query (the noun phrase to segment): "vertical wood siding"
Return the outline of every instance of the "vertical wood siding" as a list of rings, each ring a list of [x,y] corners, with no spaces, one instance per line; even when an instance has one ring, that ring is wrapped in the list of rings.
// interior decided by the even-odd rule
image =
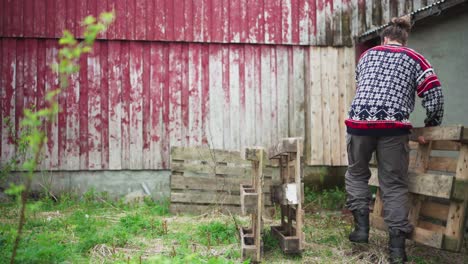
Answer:
[[[216,149],[239,150],[246,145],[257,145],[270,146],[280,138],[291,135],[304,136],[304,55],[309,49],[296,46],[203,44],[124,41],[97,41],[93,53],[82,57],[80,72],[72,77],[70,87],[59,99],[61,110],[55,122],[46,128],[49,139],[44,150],[43,168],[55,170],[146,169],[168,169],[170,146],[196,146],[207,145]],[[0,44],[1,116],[1,161],[6,161],[14,154],[15,148],[9,136],[5,117],[9,117],[17,131],[24,108],[33,105],[44,105],[43,95],[57,85],[57,76],[49,70],[56,57],[58,47],[55,40],[2,38]]]
[[[115,10],[118,19],[111,27],[108,32],[100,36],[101,39],[122,40],[171,41],[224,43],[292,44],[297,45],[351,45],[352,37],[369,29],[387,22],[393,16],[403,15],[434,1],[383,0],[257,0],[253,1],[241,0],[120,0],[94,1],[51,0],[0,0],[0,36],[12,37],[58,38],[66,27],[76,36],[81,36],[82,30],[78,22],[87,15],[96,15],[105,10]]]
[[[306,162],[310,165],[347,165],[345,129],[344,121],[347,117],[347,112],[355,92],[355,82],[354,78],[355,60],[355,53],[353,48],[315,47],[310,47],[308,51],[309,55],[306,65],[307,70],[307,81],[310,85],[308,90],[306,90],[307,104],[307,108],[305,112],[306,118],[306,151]]]

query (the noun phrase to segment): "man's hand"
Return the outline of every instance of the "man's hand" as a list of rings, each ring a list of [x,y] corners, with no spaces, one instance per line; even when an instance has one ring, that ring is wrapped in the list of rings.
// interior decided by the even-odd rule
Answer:
[[[424,136],[419,136],[418,139],[419,144],[423,144],[422,145],[429,143],[428,142]]]

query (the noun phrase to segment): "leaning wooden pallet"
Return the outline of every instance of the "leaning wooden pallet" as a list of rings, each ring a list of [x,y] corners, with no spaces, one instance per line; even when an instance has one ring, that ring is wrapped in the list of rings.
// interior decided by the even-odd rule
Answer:
[[[287,138],[281,140],[278,145],[269,151],[269,158],[279,160],[280,168],[281,185],[272,186],[271,194],[272,202],[281,206],[281,226],[271,226],[271,232],[279,241],[281,249],[285,253],[301,253],[304,248],[304,240],[305,236],[302,231],[304,212],[302,208],[303,198],[302,169],[301,165],[302,149],[302,138]]]
[[[412,131],[410,146],[409,188],[411,199],[411,206],[409,214],[409,219],[415,227],[410,239],[425,245],[456,252],[460,250],[463,244],[463,239],[466,213],[468,201],[468,129],[460,126],[446,127],[417,128]],[[384,230],[386,226],[383,219],[383,203],[378,190],[371,218],[371,223],[373,227]],[[372,169],[372,175],[369,185],[378,187],[378,169]],[[422,145],[418,144],[416,139],[420,136],[424,136],[430,143]]]
[[[239,151],[232,151],[211,149],[203,147],[171,147],[171,200],[170,211],[175,214],[182,213],[193,213],[198,214],[210,212],[214,210],[219,210],[223,212],[237,214],[241,211],[239,196],[239,184],[249,180],[251,171],[251,166],[250,162],[242,159]],[[264,186],[263,190],[266,194],[270,194],[270,187],[273,181],[278,181],[279,177],[278,169],[270,164],[265,164],[263,171],[264,177]],[[271,204],[269,200],[264,202],[267,209]]]
[[[241,211],[243,215],[251,214],[251,227],[249,228],[240,227],[241,249],[241,255],[244,260],[249,259],[253,262],[260,262],[263,254],[263,244],[261,239],[263,204],[264,167],[266,163],[264,159],[266,158],[265,152],[263,148],[258,147],[256,148],[245,148],[242,154],[244,159],[248,160],[252,163],[251,174],[251,182],[247,184],[240,184],[240,189]]]

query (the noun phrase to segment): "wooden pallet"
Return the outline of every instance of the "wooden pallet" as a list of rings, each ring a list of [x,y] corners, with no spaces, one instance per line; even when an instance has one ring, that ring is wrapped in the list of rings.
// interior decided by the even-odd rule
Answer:
[[[219,210],[223,212],[230,212],[236,214],[240,214],[241,210],[239,197],[240,193],[239,186],[251,178],[251,163],[241,158],[240,152],[236,151],[215,150],[201,147],[173,147],[171,150],[171,198],[170,211],[173,213],[194,213],[196,214],[209,212],[213,210]],[[264,191],[265,195],[270,195],[270,187],[274,181],[279,182],[279,169],[269,162],[265,165],[264,172]],[[271,207],[271,202],[268,200],[264,202],[267,208]]]
[[[251,223],[250,228],[240,228],[241,246],[241,254],[244,260],[249,258],[251,262],[261,262],[261,258],[263,254],[262,240],[261,237],[263,223],[262,222],[262,218],[264,203],[263,191],[264,183],[264,175],[263,173],[266,162],[266,154],[263,148],[259,147],[254,148],[245,148],[242,153],[243,158],[251,162],[251,178],[249,183],[240,184],[240,190],[241,210],[244,215],[250,214],[251,218]]]
[[[271,199],[274,204],[279,204],[281,208],[281,226],[271,226],[272,235],[278,239],[281,248],[284,253],[301,253],[304,248],[305,235],[302,231],[304,212],[302,208],[303,198],[302,170],[301,161],[303,151],[302,138],[287,138],[281,140],[278,145],[269,150],[269,158],[279,160],[281,185],[272,186]]]
[[[411,206],[409,214],[409,219],[415,228],[410,238],[419,243],[429,246],[456,252],[460,250],[463,244],[464,229],[468,197],[468,130],[460,125],[455,127],[442,127],[420,128],[414,129],[411,137],[410,148],[409,187],[411,202]],[[375,203],[371,217],[372,226],[385,231],[386,227],[383,218],[383,203],[378,189]],[[369,185],[378,187],[377,169],[373,168]],[[431,141],[425,145],[419,145],[416,138],[421,135]]]

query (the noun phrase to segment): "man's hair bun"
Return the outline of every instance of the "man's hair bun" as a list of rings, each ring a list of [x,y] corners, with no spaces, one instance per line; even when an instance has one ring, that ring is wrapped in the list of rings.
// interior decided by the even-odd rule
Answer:
[[[391,19],[391,24],[392,24],[399,27],[407,32],[410,32],[411,28],[411,25],[409,20],[405,18],[401,17],[395,17]]]

